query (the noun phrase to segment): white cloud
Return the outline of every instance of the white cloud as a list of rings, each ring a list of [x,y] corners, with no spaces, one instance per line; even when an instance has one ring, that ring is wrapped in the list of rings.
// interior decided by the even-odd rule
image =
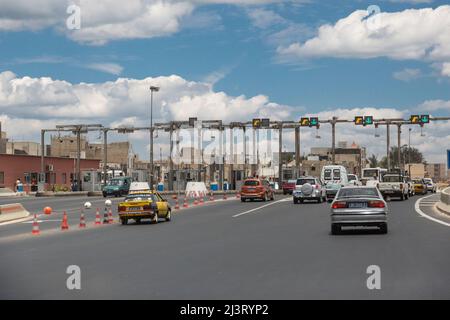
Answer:
[[[31,3],[25,0],[1,0],[0,5],[0,31],[40,30],[45,28],[52,27],[67,35],[72,40],[93,45],[102,45],[110,41],[128,39],[152,38],[171,35],[179,31],[181,27],[204,27],[205,23],[220,23],[220,18],[216,15],[212,18],[205,15],[202,16],[202,23],[188,22],[189,18],[198,19],[198,15],[193,14],[197,7],[216,4],[245,5],[260,5],[272,3],[282,3],[282,0],[129,0],[125,2],[118,0],[104,0],[100,1],[80,0],[42,0]],[[68,5],[73,3],[81,7],[81,28],[77,30],[67,30],[65,22],[69,16],[66,12]],[[289,0],[288,3],[295,3],[304,2],[304,0]]]
[[[445,76],[450,77],[450,63],[443,63],[442,66],[442,68],[441,72],[442,76]]]
[[[328,24],[320,26],[317,36],[303,43],[297,42],[278,48],[278,52],[284,62],[297,61],[310,58],[330,57],[345,58],[359,58],[363,59],[383,57],[399,60],[418,60],[435,62],[440,61],[448,61],[450,57],[450,5],[444,5],[434,9],[430,8],[420,9],[410,9],[399,12],[382,12],[366,20],[369,13],[365,10],[359,10],[338,21],[333,25]]]
[[[114,63],[91,63],[93,64],[88,64],[86,67],[90,69],[91,69],[108,73],[115,75],[119,75],[122,73],[123,69],[123,67],[118,64]]]
[[[407,118],[411,111],[391,108],[362,107],[358,108],[338,108],[317,113],[296,107],[283,105],[270,101],[267,96],[259,95],[248,98],[244,96],[232,97],[223,92],[215,92],[211,84],[189,81],[175,75],[162,77],[139,79],[119,79],[102,83],[74,83],[46,78],[17,77],[14,73],[8,71],[0,73],[0,121],[11,137],[38,140],[41,128],[53,128],[57,124],[80,123],[100,123],[114,127],[123,126],[148,126],[149,106],[149,85],[161,86],[161,91],[155,95],[154,106],[155,121],[185,120],[192,115],[205,120],[221,119],[225,122],[249,120],[254,117],[268,117],[274,120],[294,120],[299,118],[302,113],[317,115],[322,119],[328,119],[334,116],[344,119],[352,119],[356,115],[372,115],[376,118]],[[417,126],[413,136],[414,146],[425,152],[428,161],[442,162],[446,159],[443,151],[450,140],[450,122],[428,124],[425,128],[426,137],[421,137]],[[384,129],[380,128],[381,138],[374,138],[374,127],[359,128],[351,124],[338,124],[337,140],[354,141],[367,147],[369,152],[382,156],[385,151]],[[323,124],[320,130],[321,140],[315,139],[315,129],[302,129],[302,152],[307,152],[311,146],[330,146],[330,125]],[[416,108],[430,112],[450,110],[450,102],[441,100],[429,100]],[[144,150],[141,144],[148,141],[148,134],[141,132],[129,136],[136,142],[136,151]],[[285,133],[285,144],[289,147],[293,145],[293,134]],[[402,143],[407,143],[405,134]],[[391,144],[395,144],[394,137]],[[162,140],[165,134],[161,133]]]
[[[398,80],[408,82],[419,78],[422,74],[420,69],[415,69],[405,68],[405,69],[393,73],[393,77]]]
[[[251,21],[254,26],[261,29],[265,29],[272,26],[286,23],[286,20],[274,11],[266,9],[259,7],[255,8],[248,8],[247,13]]]

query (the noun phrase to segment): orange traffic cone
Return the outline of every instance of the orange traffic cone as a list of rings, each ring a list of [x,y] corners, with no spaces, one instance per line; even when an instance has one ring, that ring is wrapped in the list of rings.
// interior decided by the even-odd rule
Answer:
[[[199,200],[199,204],[202,205],[204,204],[204,196],[202,193],[199,197],[200,199]]]
[[[34,219],[32,227],[32,234],[35,235],[39,235],[40,233],[39,224],[37,219],[37,215],[35,213],[34,218]]]
[[[109,224],[113,224],[114,222],[113,213],[112,215],[112,210],[110,207],[108,214],[109,221],[108,219]]]
[[[197,205],[198,205],[197,197],[194,197],[194,203],[192,204]]]
[[[176,210],[180,209],[178,198],[177,196],[175,199],[175,208]]]
[[[61,230],[68,230],[69,228],[67,216],[66,212],[64,212],[63,217],[62,223],[61,226]]]
[[[80,228],[86,228],[86,225],[84,213],[82,210],[80,217],[79,229]]]
[[[208,200],[213,201],[215,200],[214,197],[214,196],[212,191],[210,194],[210,199]]]
[[[237,192],[236,194],[236,198],[239,199],[240,197],[240,192]]]
[[[223,198],[223,200],[227,200],[227,195],[228,194],[224,193]]]
[[[100,215],[98,207],[96,211],[95,225],[101,225],[101,222]]]
[[[184,198],[183,207],[184,208],[188,208],[189,207],[186,195]]]

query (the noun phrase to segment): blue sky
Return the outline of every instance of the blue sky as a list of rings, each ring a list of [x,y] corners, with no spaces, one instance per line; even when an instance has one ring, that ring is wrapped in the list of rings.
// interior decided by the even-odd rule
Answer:
[[[378,5],[382,13],[403,13],[406,9],[438,8],[449,3],[437,0],[331,1],[237,1],[217,0],[218,4],[210,4],[205,0],[177,1],[191,5],[174,18],[177,26],[169,31],[151,30],[148,35],[130,36],[120,39],[110,35],[104,43],[94,45],[91,35],[73,36],[72,31],[64,30],[65,8],[51,0],[42,0],[42,10],[22,7],[23,1],[8,1],[0,5],[0,66],[0,72],[11,71],[15,75],[14,79],[49,77],[53,80],[63,80],[73,85],[84,83],[101,85],[118,78],[139,79],[165,77],[176,75],[188,82],[211,84],[212,93],[224,92],[230,99],[243,95],[248,99],[262,95],[268,98],[261,109],[255,109],[257,114],[271,103],[291,109],[288,118],[295,118],[306,113],[318,113],[338,109],[371,108],[417,112],[425,102],[434,115],[448,115],[450,106],[450,76],[445,73],[445,63],[450,62],[450,56],[436,58],[424,52],[423,56],[410,58],[402,51],[403,56],[393,58],[389,48],[376,48],[374,56],[362,56],[357,52],[347,51],[344,57],[335,54],[335,47],[326,52],[300,53],[286,60],[281,51],[296,43],[302,45],[318,36],[318,28],[327,24],[332,26],[359,10],[366,10],[369,5]],[[90,27],[99,27],[98,19],[105,24],[117,22],[118,18],[111,8],[110,20],[107,12],[99,12],[85,6],[79,1],[73,1],[81,6],[82,23]],[[0,109],[0,114],[12,121],[27,118],[25,112],[16,113],[9,98],[9,109]],[[123,115],[98,113],[109,122],[118,122]],[[52,116],[41,113],[29,116],[44,121],[52,120]],[[58,102],[46,101],[36,107],[58,106]],[[6,23],[12,19],[21,23],[20,27],[11,26]],[[159,1],[135,0],[148,5]],[[58,116],[58,121],[66,121],[68,117]],[[426,51],[438,46],[432,42]],[[400,34],[408,35],[408,31],[396,30]],[[36,19],[38,26],[31,24],[30,19]],[[176,102],[169,102],[169,107],[175,108]],[[446,29],[441,32],[449,36],[450,30]],[[133,116],[139,118],[143,113],[136,112]],[[84,16],[93,21],[83,21]],[[175,0],[164,0],[171,4]],[[343,39],[343,47],[348,46]]]

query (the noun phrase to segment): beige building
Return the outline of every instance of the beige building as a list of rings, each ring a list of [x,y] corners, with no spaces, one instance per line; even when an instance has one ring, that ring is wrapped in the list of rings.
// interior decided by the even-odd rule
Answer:
[[[41,152],[40,143],[32,142],[27,142],[21,141],[15,142],[11,141],[6,143],[6,154],[18,154],[29,155],[40,156]]]
[[[448,176],[447,173],[447,165],[442,163],[443,164],[427,164],[426,167],[426,173],[427,177],[431,177],[435,181],[447,181]]]
[[[63,136],[65,137],[52,136],[51,139],[50,152],[51,152],[50,156],[57,157],[64,157],[75,158],[77,153],[77,140],[75,136]],[[82,159],[86,158],[86,151],[88,148],[88,144],[86,138],[81,137],[81,157]]]
[[[425,165],[421,163],[417,163],[413,164],[405,164],[406,170],[409,170],[411,178],[424,178],[426,174],[426,172]]]

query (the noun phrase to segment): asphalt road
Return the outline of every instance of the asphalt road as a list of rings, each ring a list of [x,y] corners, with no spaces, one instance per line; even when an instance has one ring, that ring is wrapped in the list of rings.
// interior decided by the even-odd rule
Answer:
[[[275,202],[264,203],[260,202],[247,203],[231,200],[178,211],[171,222],[123,226],[118,224],[96,227],[92,226],[93,214],[89,215],[89,228],[80,231],[76,227],[80,206],[86,199],[82,198],[52,199],[28,199],[23,202],[26,207],[41,211],[45,201],[50,201],[56,212],[75,208],[71,216],[71,230],[67,232],[58,231],[59,221],[41,222],[41,236],[30,236],[31,224],[24,223],[0,226],[0,298],[63,299],[269,299],[402,299],[450,299],[450,227],[420,216],[415,209],[416,196],[408,201],[390,201],[389,233],[385,235],[367,231],[351,232],[337,236],[330,235],[329,203],[294,205],[290,199],[279,196]],[[68,265],[78,265],[81,270],[81,290],[67,290],[66,285]],[[369,290],[365,284],[369,275],[366,271],[369,265],[378,265],[381,271],[381,290]],[[102,205],[104,199],[90,199],[94,208]],[[426,199],[423,204],[428,205],[430,200]]]

